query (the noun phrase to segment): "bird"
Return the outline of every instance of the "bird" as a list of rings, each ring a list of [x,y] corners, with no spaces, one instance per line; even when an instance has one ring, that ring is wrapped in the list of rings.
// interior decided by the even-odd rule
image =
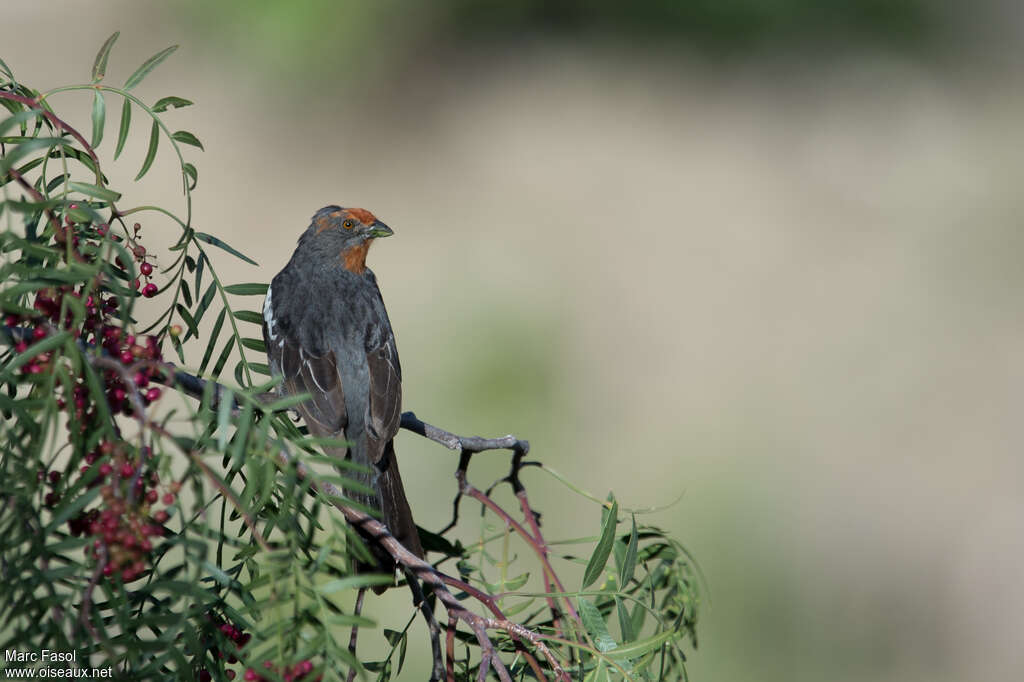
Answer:
[[[346,471],[346,476],[362,485],[344,489],[347,498],[377,511],[393,536],[420,559],[424,555],[400,474],[393,442],[401,420],[401,369],[393,330],[373,271],[365,265],[368,251],[375,239],[391,236],[394,231],[367,210],[330,205],[317,211],[300,237],[289,262],[270,282],[263,305],[263,333],[271,374],[282,379],[276,390],[283,396],[308,393],[311,397],[295,406],[312,436],[345,439],[349,447],[324,446],[325,455],[355,462],[368,469],[365,473]],[[391,554],[371,541],[369,547],[377,565],[358,563],[355,571],[393,573],[397,565]]]

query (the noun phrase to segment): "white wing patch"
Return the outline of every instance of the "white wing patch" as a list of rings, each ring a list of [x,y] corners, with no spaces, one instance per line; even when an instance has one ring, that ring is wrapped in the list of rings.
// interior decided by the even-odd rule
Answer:
[[[284,339],[278,339],[278,335],[276,331],[276,323],[273,317],[272,302],[272,287],[268,286],[267,292],[263,308],[263,316],[267,326],[269,336],[271,341],[277,341],[278,345],[283,347]]]

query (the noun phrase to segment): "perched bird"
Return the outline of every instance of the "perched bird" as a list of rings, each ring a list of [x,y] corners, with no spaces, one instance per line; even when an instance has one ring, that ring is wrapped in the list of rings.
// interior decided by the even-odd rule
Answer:
[[[272,375],[284,377],[278,389],[282,395],[309,393],[312,397],[296,407],[313,436],[344,439],[351,444],[348,448],[324,447],[327,455],[346,458],[370,468],[370,473],[345,472],[372,491],[346,490],[347,497],[378,511],[394,537],[421,559],[423,552],[401,480],[393,444],[401,419],[401,372],[395,340],[375,276],[366,265],[366,256],[373,239],[393,235],[393,231],[367,210],[330,205],[317,211],[285,268],[274,277],[265,297],[263,333]],[[378,564],[368,568],[392,573],[396,565],[384,549],[369,545]]]

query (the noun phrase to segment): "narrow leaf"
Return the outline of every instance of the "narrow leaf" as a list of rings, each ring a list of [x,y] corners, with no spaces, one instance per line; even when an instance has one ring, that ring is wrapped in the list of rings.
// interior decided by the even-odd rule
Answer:
[[[178,131],[172,134],[172,139],[182,143],[197,147],[204,150],[202,143],[191,133],[186,131]]]
[[[127,138],[130,126],[131,112],[131,102],[126,97],[123,102],[118,138],[115,150],[114,158],[115,160],[120,156]]]
[[[196,188],[198,179],[198,173],[194,165],[190,163],[184,163],[182,167],[183,173],[191,180],[191,184],[187,187],[190,192]]]
[[[152,108],[153,111],[158,113],[166,111],[169,108],[181,108],[189,106],[193,104],[193,102],[183,98],[172,96],[160,98]]]
[[[217,319],[211,332],[210,339],[207,344],[199,369],[200,374],[204,372],[212,356],[216,342],[223,324],[226,310],[222,309]]]
[[[206,233],[195,231],[194,236],[199,240],[222,249],[243,260],[253,265],[258,265],[258,263],[230,246],[220,239]]]
[[[151,166],[155,157],[157,151],[159,139],[159,127],[156,121],[154,121],[151,128],[151,132],[149,144],[146,156],[143,165],[135,179],[136,182],[144,176]]]
[[[252,338],[241,338],[240,341],[241,345],[247,348],[255,351],[264,353],[267,351],[263,340]]]
[[[94,94],[94,99],[92,111],[92,139],[91,144],[93,148],[98,147],[102,141],[104,131],[105,119],[105,98],[98,89]]]
[[[106,72],[109,54],[114,44],[120,35],[118,30],[105,41],[96,55],[92,69],[92,78],[94,83],[102,80]]]
[[[125,81],[124,90],[129,90],[137,85],[157,66],[161,63],[179,47],[174,45],[159,52],[148,59]]]
[[[607,652],[608,657],[614,659],[632,659],[643,655],[681,636],[682,631],[667,630],[637,642],[619,647]]]
[[[619,580],[620,587],[624,588],[632,580],[636,563],[638,544],[638,538],[635,514],[632,517],[632,526],[630,538],[620,573]]]
[[[610,555],[615,538],[615,531],[617,522],[618,502],[613,500],[611,510],[607,514],[605,518],[601,536],[589,561],[585,570],[582,586],[584,589],[591,585],[602,573]]]
[[[262,325],[264,320],[262,314],[252,311],[234,311],[234,317],[239,320],[256,324]]]
[[[635,638],[635,634],[633,630],[630,615],[623,601],[620,597],[616,596],[615,599],[618,617],[622,638],[624,642],[630,642]]]
[[[246,283],[244,284],[235,284],[224,287],[225,292],[236,295],[265,295],[269,285],[262,283]]]
[[[112,190],[92,184],[73,181],[69,181],[68,184],[70,188],[82,194],[108,202],[116,201],[121,198],[121,194]]]

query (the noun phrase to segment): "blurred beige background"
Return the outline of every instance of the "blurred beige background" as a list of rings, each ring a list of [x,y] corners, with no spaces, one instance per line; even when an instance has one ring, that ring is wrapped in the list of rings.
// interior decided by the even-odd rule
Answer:
[[[107,73],[119,83],[146,57],[170,43],[183,46],[136,90],[148,101],[173,93],[198,104],[169,116],[207,146],[190,156],[200,172],[193,223],[247,252],[260,268],[217,260],[228,281],[267,281],[283,265],[313,211],[329,202],[368,207],[397,231],[370,253],[403,353],[406,408],[435,423],[469,433],[529,436],[536,455],[596,495],[613,488],[624,506],[677,505],[646,519],[669,528],[699,558],[711,584],[688,673],[693,681],[798,680],[952,681],[1024,679],[1024,502],[1020,459],[1024,321],[1021,316],[1024,107],[1018,56],[1020,17],[1013,3],[980,3],[969,17],[943,15],[904,42],[873,34],[775,35],[737,45],[692,28],[665,35],[650,28],[566,30],[556,23],[478,34],[411,3],[191,4],[0,0],[1,54],[22,81],[42,89],[87,79],[95,50],[114,29],[122,30]],[[421,526],[442,526],[453,490],[451,455],[405,434],[399,444],[402,469]],[[538,473],[528,482],[553,538],[582,532],[573,514],[594,512]],[[130,203],[180,203],[167,149]],[[131,141],[120,181],[128,184],[145,151],[145,133]],[[177,235],[172,226],[151,219],[143,232],[150,249]],[[63,101],[88,129],[88,97],[71,94]]]

